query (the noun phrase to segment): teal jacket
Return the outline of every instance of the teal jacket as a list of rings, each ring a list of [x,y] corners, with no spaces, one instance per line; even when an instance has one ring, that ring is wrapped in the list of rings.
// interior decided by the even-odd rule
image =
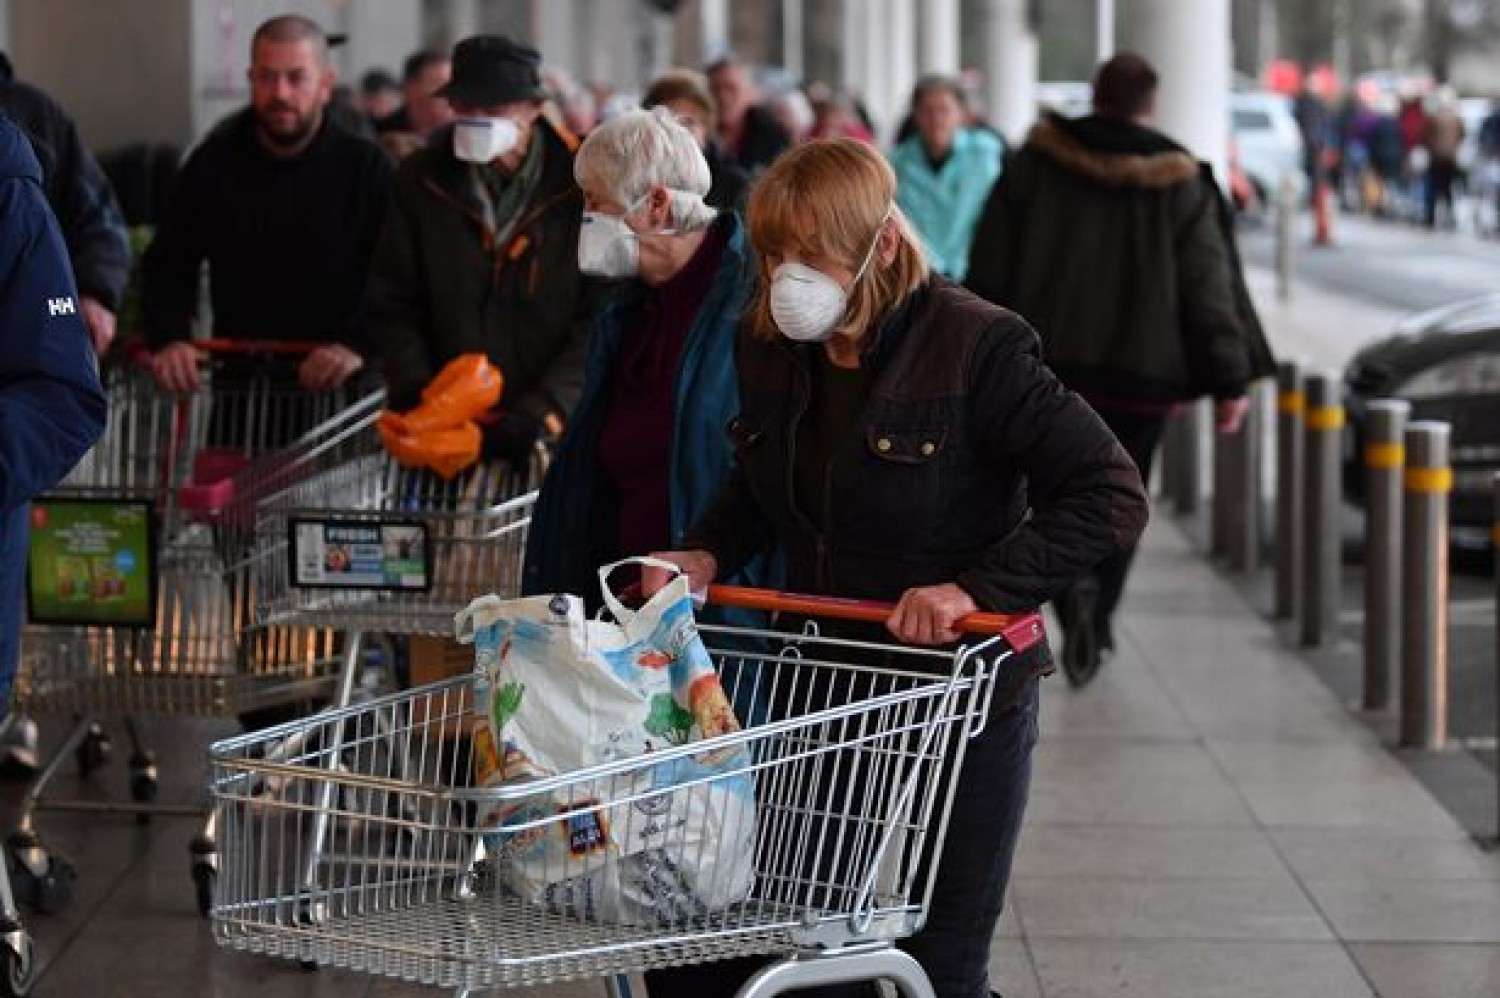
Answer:
[[[890,160],[898,181],[897,203],[924,240],[932,269],[956,281],[964,280],[974,231],[990,192],[1002,172],[1004,145],[993,133],[979,129],[961,129],[955,136],[952,152],[940,169],[934,172],[923,149],[920,137],[915,134],[892,150]]]

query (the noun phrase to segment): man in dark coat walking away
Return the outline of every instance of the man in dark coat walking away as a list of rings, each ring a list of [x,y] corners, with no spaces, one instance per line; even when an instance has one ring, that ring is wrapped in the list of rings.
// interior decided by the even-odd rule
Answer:
[[[972,244],[967,282],[973,291],[1026,317],[1042,337],[1047,362],[1068,386],[1086,398],[1109,424],[1146,478],[1168,417],[1179,404],[1207,395],[1214,398],[1219,431],[1236,432],[1246,412],[1248,383],[1275,369],[1242,277],[1227,205],[1208,168],[1171,139],[1151,128],[1159,77],[1142,57],[1122,53],[1100,67],[1094,81],[1094,114],[1075,121],[1049,115],[1036,126],[989,199]],[[1114,644],[1112,625],[1133,552],[1107,559],[1094,578],[1073,588],[1056,605],[1065,630],[1064,668],[1074,685],[1086,685]]]

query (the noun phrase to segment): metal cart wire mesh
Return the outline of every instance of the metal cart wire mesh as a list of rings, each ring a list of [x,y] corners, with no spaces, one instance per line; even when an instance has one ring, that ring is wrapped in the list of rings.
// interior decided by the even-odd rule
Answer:
[[[231,716],[328,697],[338,672],[337,635],[326,629],[264,625],[253,619],[253,561],[247,557],[256,496],[274,484],[277,451],[307,442],[349,399],[346,392],[309,393],[296,385],[293,366],[306,345],[208,343],[197,390],[181,395],[161,391],[143,368],[131,365],[106,372],[111,417],[102,439],[62,484],[33,508],[34,536],[49,518],[97,509],[83,530],[98,532],[99,517],[118,517],[125,508],[145,522],[143,552],[104,542],[91,557],[52,552],[56,564],[32,567],[31,616],[47,620],[26,626],[10,724],[31,724],[30,715],[75,717],[73,731],[43,767],[25,797],[17,831],[7,840],[9,867],[21,895],[45,911],[62,906],[70,897],[72,866],[44,850],[33,819],[38,808],[205,816],[204,803],[159,803],[155,757],[141,741],[136,716]],[[71,755],[86,775],[106,761],[110,747],[101,718],[123,719],[130,739],[130,802],[47,800],[44,792]],[[214,843],[207,833],[194,844],[194,875],[204,913]],[[119,616],[129,576],[139,576],[140,605]]]
[[[472,787],[470,683],[454,679],[213,746],[213,786],[227,858],[212,919],[224,946],[429,984],[460,992],[553,982],[755,954],[786,957],[741,991],[759,997],[830,981],[886,977],[911,996],[932,994],[921,969],[891,945],[923,924],[967,739],[983,728],[991,697],[1016,652],[1040,639],[1040,621],[1029,615],[1006,620],[1003,634],[955,653],[728,627],[701,628],[734,704],[760,704],[745,731],[503,788]],[[659,908],[650,924],[612,924],[589,915],[586,896],[563,891],[546,904],[529,904],[503,886],[507,845],[533,836],[648,822],[687,794],[709,808],[721,780],[753,780],[756,805],[753,886],[743,900],[713,911],[680,902]],[[734,748],[746,748],[744,767],[670,786],[656,780],[664,767]],[[659,866],[701,867],[668,828],[659,832]],[[576,802],[565,820],[524,814],[539,795]],[[599,867],[595,858],[558,871],[561,882]],[[522,815],[498,827],[490,815],[498,808]],[[626,862],[612,852],[604,864]]]

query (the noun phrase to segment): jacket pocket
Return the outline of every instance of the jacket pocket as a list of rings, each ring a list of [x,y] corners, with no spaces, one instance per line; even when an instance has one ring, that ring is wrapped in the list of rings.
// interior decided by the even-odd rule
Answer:
[[[866,445],[871,454],[881,461],[908,466],[935,465],[944,454],[949,432],[943,428],[928,430],[894,429],[872,427],[866,430]]]

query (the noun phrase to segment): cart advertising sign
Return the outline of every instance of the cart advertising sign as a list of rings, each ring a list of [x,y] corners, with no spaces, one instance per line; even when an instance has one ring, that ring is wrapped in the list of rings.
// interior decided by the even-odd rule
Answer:
[[[426,591],[431,585],[431,552],[426,526],[410,521],[293,519],[289,521],[293,584],[300,588],[340,588],[400,591]]]
[[[28,577],[29,618],[33,623],[139,627],[151,627],[155,616],[156,576],[153,509],[149,502],[84,499],[42,499],[32,503]]]

